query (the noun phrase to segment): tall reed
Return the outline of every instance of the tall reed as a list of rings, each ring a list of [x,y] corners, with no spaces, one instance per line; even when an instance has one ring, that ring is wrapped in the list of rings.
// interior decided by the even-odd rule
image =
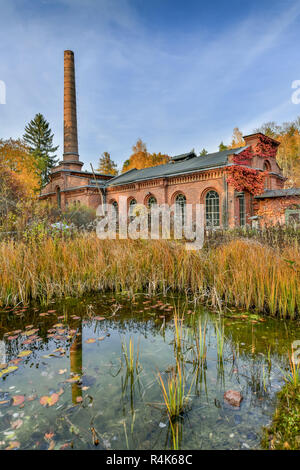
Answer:
[[[160,384],[162,392],[165,405],[168,415],[170,422],[171,422],[183,412],[188,400],[189,392],[186,396],[185,391],[185,386],[186,386],[184,373],[183,369],[177,360],[176,368],[172,369],[170,374],[165,383],[160,373],[158,373],[158,377]]]
[[[33,298],[45,303],[56,297],[80,296],[89,292],[100,292],[111,290],[119,292],[128,291],[132,294],[143,291],[150,294],[174,291],[186,294],[209,304],[216,295],[222,304],[248,310],[253,309],[283,318],[293,318],[300,313],[300,248],[286,248],[281,250],[260,244],[254,241],[234,240],[222,245],[202,251],[188,251],[181,242],[161,240],[99,240],[93,232],[66,239],[54,239],[47,237],[28,243],[9,240],[0,242],[0,302],[4,305],[15,305],[20,302],[27,303]]]

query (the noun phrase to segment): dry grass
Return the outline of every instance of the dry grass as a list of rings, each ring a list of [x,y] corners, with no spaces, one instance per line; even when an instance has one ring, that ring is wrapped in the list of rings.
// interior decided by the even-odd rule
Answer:
[[[254,308],[261,312],[293,318],[300,310],[299,280],[300,266],[300,251],[289,248],[279,251],[252,241],[235,240],[212,249],[195,252],[187,251],[182,243],[163,241],[121,240],[99,240],[93,233],[70,239],[58,239],[46,238],[31,243],[8,241],[0,243],[0,303],[14,305],[20,302],[27,303],[31,298],[46,302],[55,297],[70,296],[80,296],[88,292],[99,292],[108,290],[125,291],[132,293],[144,291],[150,293],[173,291],[193,295],[201,301],[215,303],[218,308],[228,305],[242,308],[247,310]]]

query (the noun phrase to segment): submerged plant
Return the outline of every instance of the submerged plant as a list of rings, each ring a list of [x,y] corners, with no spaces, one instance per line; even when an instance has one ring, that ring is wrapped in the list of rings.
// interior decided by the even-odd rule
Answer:
[[[294,359],[294,352],[292,348],[292,354],[289,354],[289,363],[290,369],[286,374],[285,372],[284,378],[286,382],[291,384],[295,389],[299,387],[300,385],[300,365],[298,361]]]
[[[217,349],[217,353],[218,363],[222,363],[223,361],[224,339],[225,340],[224,328],[224,324],[222,323],[218,324],[217,322],[215,325],[216,329]]]
[[[170,374],[165,383],[160,373],[158,373],[158,377],[161,388],[163,395],[164,402],[168,415],[170,421],[171,421],[180,416],[184,411],[188,402],[192,383],[188,393],[185,393],[186,383],[185,375],[182,367],[178,360],[175,367],[177,368],[173,368]]]
[[[122,341],[122,350],[124,358],[125,358],[126,370],[127,375],[134,375],[135,372],[138,373],[140,368],[139,361],[139,346],[138,344],[136,356],[135,358],[134,349],[134,343],[132,339],[133,338],[130,338],[129,343],[129,347],[127,347],[126,341]]]

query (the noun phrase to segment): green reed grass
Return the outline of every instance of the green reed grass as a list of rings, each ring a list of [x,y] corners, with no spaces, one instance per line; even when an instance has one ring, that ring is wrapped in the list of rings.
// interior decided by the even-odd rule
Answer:
[[[255,309],[259,312],[292,319],[300,312],[300,249],[293,247],[282,249],[272,248],[252,240],[233,240],[219,246],[198,251],[188,251],[182,242],[159,240],[99,240],[95,234],[91,233],[65,239],[47,237],[29,242],[0,241],[0,305],[15,305],[20,302],[26,305],[32,298],[45,303],[54,298],[68,296],[81,296],[87,293],[110,291],[135,293],[144,291],[149,294],[175,292],[191,296],[212,306],[216,298],[222,307],[231,306],[247,310]]]

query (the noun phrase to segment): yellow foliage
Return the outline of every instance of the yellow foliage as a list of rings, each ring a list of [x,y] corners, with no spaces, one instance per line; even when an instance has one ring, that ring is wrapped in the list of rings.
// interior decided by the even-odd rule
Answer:
[[[38,168],[36,160],[29,151],[24,142],[20,139],[16,140],[11,139],[7,140],[0,140],[0,166],[3,169],[8,170],[10,175],[10,179],[13,179],[15,185],[22,188],[25,196],[32,197],[40,187],[40,172]]]
[[[128,170],[136,168],[137,169],[141,169],[155,166],[167,163],[170,159],[169,155],[158,153],[159,154],[154,153],[152,154],[148,153],[146,145],[140,138],[137,142],[132,148],[133,152],[129,159],[125,161],[123,165],[122,172],[128,171]]]

